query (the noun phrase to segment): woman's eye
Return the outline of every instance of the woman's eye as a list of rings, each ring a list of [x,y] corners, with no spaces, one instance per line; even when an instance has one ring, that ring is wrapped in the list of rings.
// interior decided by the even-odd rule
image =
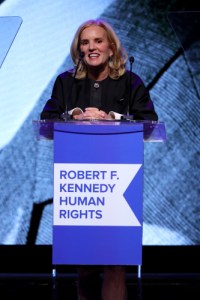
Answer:
[[[88,41],[84,40],[80,42],[81,45],[85,45],[88,44]]]

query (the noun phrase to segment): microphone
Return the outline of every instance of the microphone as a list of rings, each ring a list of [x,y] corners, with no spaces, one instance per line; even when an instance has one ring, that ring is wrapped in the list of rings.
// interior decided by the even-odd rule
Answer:
[[[130,71],[132,71],[132,66],[134,62],[134,57],[132,55],[129,59],[130,65]]]
[[[76,75],[81,61],[85,55],[85,53],[84,52],[80,52],[79,57],[79,59],[76,67],[75,72],[73,77],[76,78]]]
[[[129,58],[130,65],[129,76],[129,92],[128,97],[127,112],[126,116],[123,116],[122,119],[125,120],[129,121],[133,119],[133,116],[130,116],[129,112],[130,106],[131,96],[132,86],[131,88],[132,78],[132,67],[134,62],[134,58],[135,57],[131,56]]]
[[[131,86],[132,80],[131,81],[132,77],[132,69],[134,61],[134,57],[132,55],[129,59],[130,65],[129,81],[129,95],[128,104],[128,108],[127,115],[129,116],[130,103],[131,99],[131,90],[132,90]]]
[[[71,97],[72,90],[74,83],[77,73],[78,69],[81,61],[85,55],[85,53],[84,52],[80,52],[79,55],[78,63],[77,63],[73,77],[73,81],[71,87],[69,95],[69,100]],[[61,118],[65,121],[70,119],[70,115],[69,117],[67,106],[68,106],[66,103],[66,108],[64,113],[61,114]]]

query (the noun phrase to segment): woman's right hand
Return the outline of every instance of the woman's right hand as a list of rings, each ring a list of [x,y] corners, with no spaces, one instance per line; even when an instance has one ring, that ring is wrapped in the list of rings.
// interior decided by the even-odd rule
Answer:
[[[93,107],[87,107],[83,113],[82,110],[78,109],[76,109],[74,110],[72,115],[73,117],[73,119],[78,120],[110,120],[112,119],[111,115],[110,115],[103,111],[98,109],[99,108]]]

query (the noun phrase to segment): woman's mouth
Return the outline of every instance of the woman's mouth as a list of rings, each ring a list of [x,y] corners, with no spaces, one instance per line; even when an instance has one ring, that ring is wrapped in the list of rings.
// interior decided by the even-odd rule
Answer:
[[[96,53],[92,53],[87,56],[90,58],[98,58],[99,56],[100,55]]]

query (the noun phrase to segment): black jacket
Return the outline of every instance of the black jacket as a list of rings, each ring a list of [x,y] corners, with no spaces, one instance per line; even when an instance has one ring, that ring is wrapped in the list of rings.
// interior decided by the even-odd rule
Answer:
[[[149,93],[145,87],[143,82],[137,74],[126,71],[126,73],[117,80],[114,80],[108,77],[105,80],[98,82],[100,89],[100,100],[98,106],[98,108],[108,113],[111,111],[126,115],[128,110],[130,115],[136,120],[152,120],[157,121],[158,117],[154,109],[154,106],[150,98]],[[83,110],[87,107],[94,107],[93,98],[96,88],[93,87],[95,82],[88,78],[82,79],[74,79],[70,71],[67,71],[57,76],[53,89],[51,97],[47,102],[41,114],[41,119],[59,119],[61,115],[66,109],[69,111],[77,106]]]

